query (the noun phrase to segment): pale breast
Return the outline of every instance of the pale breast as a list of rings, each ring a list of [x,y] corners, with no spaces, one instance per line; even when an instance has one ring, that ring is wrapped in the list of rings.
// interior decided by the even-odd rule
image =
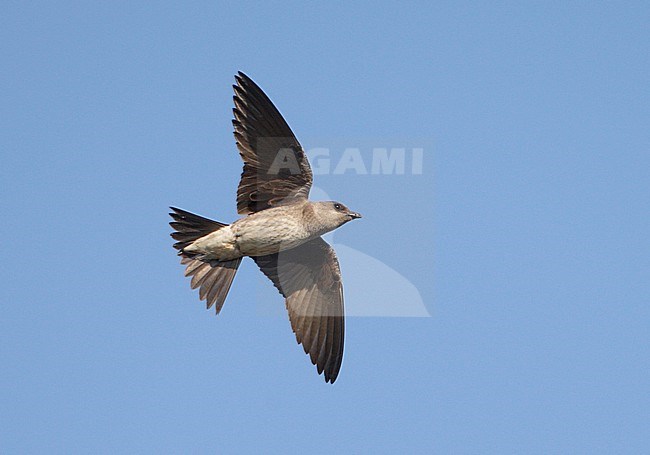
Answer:
[[[232,225],[238,249],[245,255],[256,256],[270,254],[297,246],[309,239],[310,235],[304,227],[302,217],[299,211],[282,208],[264,210],[239,220]]]

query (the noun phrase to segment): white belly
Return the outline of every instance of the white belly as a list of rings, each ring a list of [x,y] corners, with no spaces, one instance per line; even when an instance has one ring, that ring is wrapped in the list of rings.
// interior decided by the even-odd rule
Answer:
[[[203,253],[206,259],[211,259],[223,261],[235,259],[242,256],[241,252],[238,250],[235,236],[232,230],[232,225],[224,227],[197,240],[189,246],[184,249],[191,253]]]

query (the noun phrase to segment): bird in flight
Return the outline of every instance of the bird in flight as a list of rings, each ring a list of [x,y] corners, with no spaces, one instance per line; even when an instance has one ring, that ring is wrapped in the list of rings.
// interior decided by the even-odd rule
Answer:
[[[221,310],[243,256],[250,256],[283,296],[294,333],[320,374],[324,372],[325,382],[334,383],[340,371],[344,342],[344,306],[340,268],[334,250],[320,236],[362,216],[341,203],[333,201],[313,202],[307,198],[314,179],[305,152],[281,114],[261,89],[245,73],[239,72],[234,86],[234,135],[244,166],[237,192],[237,212],[243,216],[231,224],[220,223],[171,206],[174,246],[185,268],[185,276],[191,277],[191,289],[199,288],[199,298],[206,301],[208,310],[214,305],[217,315]]]

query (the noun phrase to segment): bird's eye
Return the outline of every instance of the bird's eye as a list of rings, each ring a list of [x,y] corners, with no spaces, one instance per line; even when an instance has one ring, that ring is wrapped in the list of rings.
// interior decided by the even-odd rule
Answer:
[[[336,203],[335,202],[334,207],[336,210],[341,210],[342,208],[341,204]]]

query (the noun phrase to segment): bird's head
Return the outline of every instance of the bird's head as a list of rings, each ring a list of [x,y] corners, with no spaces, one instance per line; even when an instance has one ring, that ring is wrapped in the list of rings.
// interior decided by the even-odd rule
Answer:
[[[347,206],[339,202],[333,201],[324,201],[322,202],[316,202],[312,205],[315,215],[325,232],[329,232],[354,219],[363,217],[359,213],[351,211]]]

